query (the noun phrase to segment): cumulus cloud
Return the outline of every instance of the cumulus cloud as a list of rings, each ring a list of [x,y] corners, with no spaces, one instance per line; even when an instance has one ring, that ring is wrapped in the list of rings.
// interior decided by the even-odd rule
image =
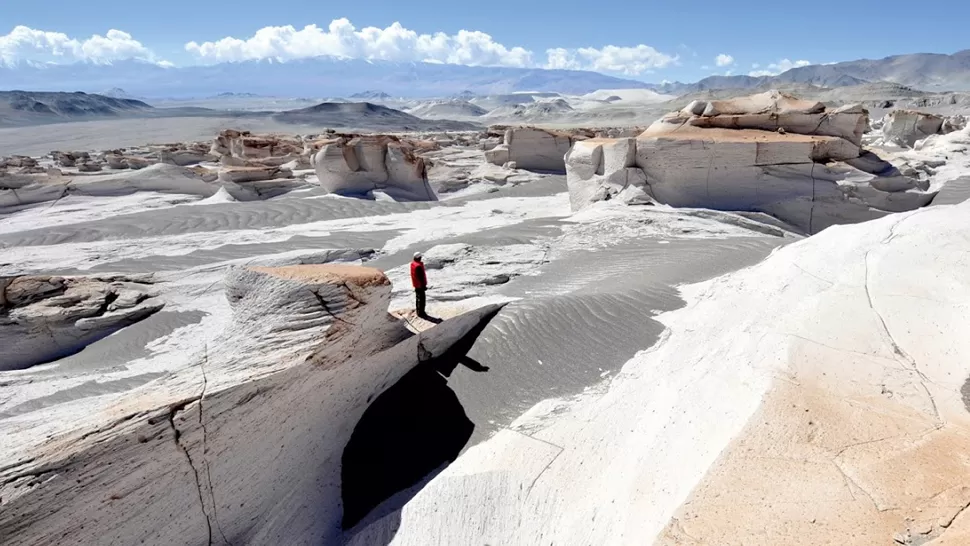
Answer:
[[[792,61],[786,58],[775,63],[771,63],[763,70],[757,70],[749,72],[749,76],[757,77],[777,75],[793,68],[807,66],[813,64],[809,61],[803,60]],[[753,64],[752,68],[758,68],[758,64]]]
[[[200,43],[193,41],[186,44],[185,49],[201,61],[217,62],[267,59],[290,60],[324,55],[375,60],[433,62],[466,65],[579,69],[621,73],[635,75],[676,62],[677,58],[660,52],[649,46],[588,48],[569,49],[557,48],[547,50],[545,60],[537,59],[533,52],[521,47],[509,47],[496,41],[485,32],[462,30],[452,36],[444,33],[420,34],[396,22],[386,28],[368,27],[358,30],[346,17],[332,21],[326,30],[314,24],[298,29],[290,25],[265,27],[246,39],[227,37],[217,41]]]
[[[732,55],[724,54],[718,54],[715,59],[717,67],[722,67],[729,66],[734,64],[735,60]]]
[[[95,35],[83,40],[70,37],[63,33],[33,29],[25,26],[17,26],[9,34],[0,36],[0,63],[11,64],[23,61],[40,62],[68,62],[85,61],[103,63],[125,59],[136,59],[155,61],[154,54],[140,42],[127,33],[116,29],[111,29],[104,35]]]
[[[650,46],[640,45],[633,47],[621,47],[609,45],[600,49],[594,48],[581,48],[573,50],[558,48],[547,50],[547,68],[562,69],[591,70],[602,72],[612,72],[633,75],[648,73],[657,68],[663,68],[676,62],[677,58],[660,52]]]

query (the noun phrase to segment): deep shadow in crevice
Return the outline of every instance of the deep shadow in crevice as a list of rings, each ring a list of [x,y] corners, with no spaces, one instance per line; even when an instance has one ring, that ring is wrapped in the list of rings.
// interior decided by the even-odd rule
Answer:
[[[359,421],[343,453],[341,474],[343,510],[343,530],[352,528],[378,506],[394,496],[395,506],[384,510],[401,508],[420,488],[417,484],[427,482],[426,477],[433,472],[439,471],[455,460],[472,435],[475,426],[467,416],[456,394],[448,385],[447,378],[460,363],[478,372],[489,370],[466,355],[494,314],[483,319],[478,325],[440,357],[420,363],[386,391],[376,398]],[[409,490],[407,496],[397,494]]]

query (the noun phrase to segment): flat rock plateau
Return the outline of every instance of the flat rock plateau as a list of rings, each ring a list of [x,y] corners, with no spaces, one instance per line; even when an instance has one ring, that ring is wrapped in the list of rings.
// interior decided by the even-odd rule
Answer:
[[[859,83],[836,88],[796,85],[760,89],[688,90],[678,95],[646,89],[605,89],[586,94],[520,93],[401,100],[376,92],[349,99],[273,99],[243,96],[158,103],[83,94],[10,92],[0,96],[0,435],[0,543],[104,545],[388,544],[935,545],[970,543],[970,306],[970,100],[961,92],[921,92],[899,85]],[[429,279],[427,317],[417,317],[408,264],[420,251]]]

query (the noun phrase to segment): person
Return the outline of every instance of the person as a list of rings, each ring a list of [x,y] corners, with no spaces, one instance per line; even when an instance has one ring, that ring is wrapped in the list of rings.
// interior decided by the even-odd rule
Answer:
[[[426,301],[427,279],[421,252],[416,252],[413,257],[413,260],[410,265],[411,279],[415,294],[416,312],[418,317],[425,319],[429,319],[425,309]]]

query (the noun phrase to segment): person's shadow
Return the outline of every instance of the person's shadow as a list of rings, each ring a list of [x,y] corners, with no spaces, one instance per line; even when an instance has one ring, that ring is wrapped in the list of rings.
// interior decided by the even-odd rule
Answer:
[[[441,470],[456,459],[470,438],[475,426],[467,416],[456,394],[448,385],[447,379],[460,364],[476,372],[486,372],[490,369],[466,355],[493,315],[481,322],[441,356],[420,363],[374,400],[358,422],[343,453],[341,469],[343,512],[342,528],[351,529],[375,509],[393,496],[395,500],[382,507],[381,513],[389,513],[400,509],[420,488],[433,472]]]

